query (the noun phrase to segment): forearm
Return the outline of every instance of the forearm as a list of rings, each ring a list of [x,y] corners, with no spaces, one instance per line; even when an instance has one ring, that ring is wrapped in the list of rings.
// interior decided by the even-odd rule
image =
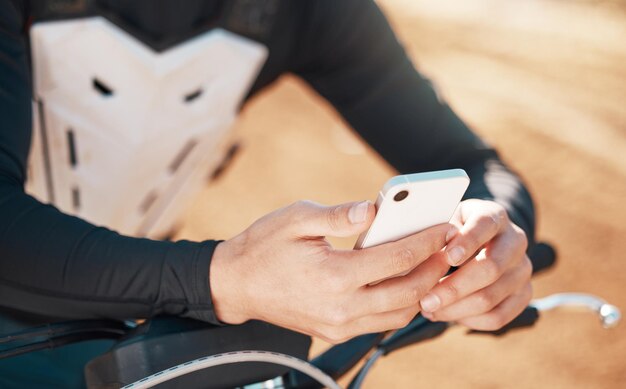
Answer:
[[[489,199],[499,203],[506,208],[512,221],[523,229],[532,243],[534,239],[535,221],[533,202],[529,192],[519,176],[504,164],[495,150],[477,137],[446,104],[438,99],[432,85],[411,68],[398,71],[398,80],[388,85],[393,92],[372,98],[372,106],[345,110],[346,118],[377,151],[394,167],[402,173],[458,168],[466,169],[471,181],[465,198]],[[383,116],[382,112],[392,112]]]
[[[0,277],[1,306],[44,315],[72,318],[86,318],[107,317],[112,318],[149,317],[163,313],[183,316],[217,323],[213,312],[208,281],[209,265],[215,242],[209,241],[203,243],[183,242],[163,242],[125,237],[107,229],[91,225],[77,218],[62,214],[52,206],[41,204],[6,182],[0,184]]]
[[[471,166],[465,167],[472,181],[464,197],[467,199],[472,198],[492,200],[500,204],[506,209],[511,221],[520,227],[526,233],[529,243],[533,243],[535,239],[535,214],[533,200],[528,190],[519,176],[512,171],[500,160],[494,157],[483,160],[476,163]]]
[[[400,57],[388,64],[379,79],[377,88],[361,93],[349,103],[337,104],[343,116],[382,157],[401,173],[408,173],[455,168],[464,168],[472,180],[465,197],[494,200],[506,208],[512,220],[524,230],[532,242],[534,235],[534,208],[530,194],[519,177],[503,163],[494,149],[475,135],[447,104],[439,99],[431,83],[416,71],[406,57]],[[362,83],[368,82],[365,76]]]

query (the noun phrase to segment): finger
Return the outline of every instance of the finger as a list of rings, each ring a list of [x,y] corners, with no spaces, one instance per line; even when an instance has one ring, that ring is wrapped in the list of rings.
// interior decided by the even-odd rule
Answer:
[[[446,249],[448,257],[449,264],[453,266],[458,266],[475,254],[484,244],[488,242],[505,228],[509,224],[507,214],[503,207],[485,201],[485,205],[478,210],[471,212],[467,215],[461,212],[464,224],[456,238],[452,240]]]
[[[525,284],[529,282],[531,276],[532,268],[530,261],[526,258],[522,265],[509,270],[495,283],[473,293],[457,302],[433,312],[423,312],[424,316],[433,321],[457,321],[461,319],[480,315],[490,311],[510,296],[523,288]]]
[[[421,298],[445,275],[449,268],[444,254],[441,252],[435,254],[414,269],[407,275],[386,280],[376,285],[363,287],[359,292],[358,299],[362,302],[355,311],[355,316],[363,316],[367,314],[388,312],[418,305]]]
[[[348,271],[355,276],[354,281],[360,286],[366,285],[410,271],[446,245],[446,237],[450,231],[456,231],[456,227],[448,224],[441,224],[397,241],[359,250],[349,250],[338,253],[342,259],[334,264],[344,272]]]
[[[501,328],[510,322],[520,314],[528,305],[532,296],[532,288],[529,281],[524,288],[520,292],[509,297],[493,309],[487,313],[480,315],[459,320],[458,323],[475,330],[488,331],[494,331]]]
[[[419,311],[419,307],[415,306],[395,311],[375,314],[362,317],[347,324],[339,325],[321,325],[315,332],[316,335],[326,341],[335,344],[342,343],[354,337],[365,334],[382,332],[394,329],[402,328],[409,324]]]
[[[365,231],[373,221],[375,214],[375,208],[371,202],[367,201],[347,203],[334,206],[325,206],[309,201],[300,201],[291,205],[285,209],[285,228],[299,237],[315,237],[326,236],[345,237],[354,235]]]
[[[495,282],[509,269],[519,264],[525,257],[526,244],[517,238],[515,230],[511,229],[511,233],[502,234],[492,241],[486,249],[481,251],[475,258],[466,263],[452,274],[441,281],[421,302],[423,311],[432,312],[452,304],[469,295]]]
[[[449,223],[455,225],[459,230],[462,228],[463,224],[462,214],[461,209],[463,208],[462,205],[458,206],[450,220]]]

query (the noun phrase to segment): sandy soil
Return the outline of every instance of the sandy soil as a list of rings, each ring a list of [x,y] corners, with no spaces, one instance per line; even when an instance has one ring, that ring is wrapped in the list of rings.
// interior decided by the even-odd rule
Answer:
[[[507,161],[525,177],[536,198],[539,218],[539,238],[554,243],[560,252],[557,268],[534,280],[536,297],[563,291],[579,291],[597,294],[626,310],[626,225],[626,67],[626,4],[621,1],[563,1],[551,0],[503,1],[499,0],[447,1],[384,0],[380,3],[420,69],[435,80],[451,104],[474,129],[499,148]],[[201,239],[231,237],[263,214],[303,197],[328,204],[374,197],[379,187],[394,172],[351,133],[336,114],[298,79],[286,77],[246,107],[238,127],[245,147],[225,176],[204,191],[186,216],[179,238]],[[453,329],[437,340],[403,350],[382,360],[368,379],[365,388],[412,388],[416,387],[463,388],[535,387],[548,388],[617,388],[626,386],[626,325],[604,331],[593,315],[580,312],[549,312],[532,329],[515,332],[501,338],[468,335],[462,328]],[[332,240],[338,246],[351,247],[355,239]],[[326,346],[315,341],[315,353]]]

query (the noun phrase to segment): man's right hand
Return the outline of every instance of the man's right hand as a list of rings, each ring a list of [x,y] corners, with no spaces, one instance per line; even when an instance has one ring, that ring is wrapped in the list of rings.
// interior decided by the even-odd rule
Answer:
[[[261,320],[323,339],[332,343],[339,343],[361,334],[384,331],[405,326],[420,311],[420,299],[448,272],[449,267],[441,250],[456,233],[456,228],[449,224],[438,225],[398,241],[360,250],[336,250],[326,241],[325,236],[346,237],[366,231],[374,219],[375,207],[369,202],[351,203],[329,207],[305,201],[301,201],[264,216],[239,235],[217,245],[210,268],[210,287],[218,319],[225,323],[238,324],[253,319]],[[371,283],[409,271],[405,276],[391,278],[375,285]]]

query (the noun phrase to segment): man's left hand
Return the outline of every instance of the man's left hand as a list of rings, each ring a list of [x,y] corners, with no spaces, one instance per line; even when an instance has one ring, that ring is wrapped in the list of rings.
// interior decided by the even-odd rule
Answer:
[[[422,313],[425,317],[433,321],[445,321],[456,322],[475,330],[493,331],[499,329],[510,322],[526,308],[532,296],[531,279],[532,265],[526,253],[528,242],[524,231],[513,223],[502,206],[492,201],[471,199],[462,202],[456,212],[451,222],[459,227],[459,233],[447,244],[446,251],[449,265],[460,267],[455,272],[441,280],[421,301]]]

